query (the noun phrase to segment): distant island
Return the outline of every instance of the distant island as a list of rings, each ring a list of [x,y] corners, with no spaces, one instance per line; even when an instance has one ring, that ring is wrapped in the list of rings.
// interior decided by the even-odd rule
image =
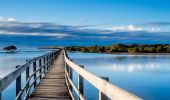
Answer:
[[[130,44],[129,45],[121,44],[112,44],[114,45],[106,46],[96,46],[98,45],[92,46],[72,46],[64,47],[67,49],[65,50],[74,51],[86,52],[91,53],[128,53],[132,54],[141,53],[145,54],[146,53],[170,53],[170,45],[168,44],[162,44],[146,45]]]
[[[16,47],[12,45],[13,46],[8,46],[3,48],[4,51],[9,52],[15,52],[17,49],[17,47]]]

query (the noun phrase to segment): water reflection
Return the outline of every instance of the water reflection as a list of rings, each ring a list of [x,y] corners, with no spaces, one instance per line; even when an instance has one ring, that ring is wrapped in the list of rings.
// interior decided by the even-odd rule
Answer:
[[[14,53],[5,53],[0,51],[0,78],[4,77],[5,76],[14,70],[15,70],[15,66],[18,65],[23,65],[21,64],[25,63],[25,61],[34,57],[36,57],[44,54],[50,51],[48,50],[49,51],[45,50],[33,50],[32,52],[32,48],[31,50],[19,50],[18,52]],[[2,93],[2,99],[5,100],[14,100],[15,96],[16,87],[15,85],[15,81],[5,89]],[[22,80],[21,78],[22,83],[22,87],[23,87],[26,81],[24,80],[26,80],[25,77],[25,72],[23,72],[22,75]],[[30,70],[30,75],[33,72],[31,68]]]
[[[109,77],[109,79],[111,83],[120,87],[142,98],[146,100],[169,100],[170,96],[170,61],[169,63],[170,56],[168,55],[130,55],[124,54],[126,55],[109,54],[105,54],[79,53],[70,53],[69,55],[73,60],[75,62],[81,65],[84,65],[86,69],[95,74],[99,76]],[[88,99],[97,99],[98,94],[97,93],[92,95],[87,92],[86,94],[85,94]],[[86,85],[86,91],[92,91],[92,89],[97,90],[93,87],[88,83],[85,83]]]
[[[70,58],[75,62],[81,65],[84,65],[86,69],[93,73],[94,73],[99,76],[109,77],[109,81],[113,84],[118,86],[146,100],[169,100],[170,96],[170,61],[169,63],[170,56],[168,55],[131,55],[123,54],[121,55],[113,54],[81,53],[69,53]],[[0,53],[0,77],[2,77],[14,70],[16,65],[24,63],[26,59],[29,59],[43,54],[47,52],[45,51],[34,51],[32,52],[18,52],[14,54],[12,54]],[[98,99],[98,91],[86,81],[85,82],[85,86],[84,90],[85,96],[87,100],[94,100]],[[10,100],[14,99],[15,95],[14,93],[15,85],[11,85],[10,87],[3,92],[3,96],[4,100]],[[74,74],[74,82],[77,86],[77,77],[75,73]]]
[[[119,71],[122,72],[131,72],[129,73],[138,72],[153,71],[159,70],[160,66],[156,64],[152,63],[147,63],[149,64],[142,64],[144,65],[140,64],[131,64],[127,65],[119,64],[114,64],[110,67],[112,68],[109,68],[110,71],[110,69],[117,72]]]
[[[0,78],[1,78],[8,74],[12,71],[15,70],[15,66],[17,65],[21,65],[25,62],[26,58],[21,59],[23,58],[16,58],[18,57],[14,58],[16,57],[12,58],[8,58],[2,57],[4,58],[0,58]]]
[[[14,70],[15,70],[15,66],[24,64],[26,60],[31,59],[31,58],[39,56],[48,52],[50,51],[40,50],[32,50],[34,51],[28,50],[20,50],[15,53],[5,53],[2,51],[0,51],[0,78],[1,78],[8,74]]]

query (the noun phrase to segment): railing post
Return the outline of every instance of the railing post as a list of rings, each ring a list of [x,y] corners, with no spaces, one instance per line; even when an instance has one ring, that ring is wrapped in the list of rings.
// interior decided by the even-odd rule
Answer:
[[[0,100],[2,100],[2,93],[0,91]]]
[[[105,94],[100,91],[99,92],[99,100],[108,100],[108,98]],[[100,77],[103,79],[107,81],[109,81],[109,78],[107,77]]]
[[[44,64],[44,74],[45,76],[46,67],[45,63],[46,65],[45,56],[43,60]]]
[[[21,90],[21,75],[19,75],[16,80],[16,98]],[[20,100],[21,100],[21,96],[17,99]],[[21,66],[16,66],[16,68],[20,67]]]
[[[48,61],[48,55],[46,58],[47,68],[48,71],[48,64],[49,66]]]
[[[83,86],[84,85],[83,78],[81,75],[78,75],[78,90],[79,90],[79,92],[83,95],[83,92],[84,92],[84,87]],[[84,68],[84,66],[80,65],[81,68]],[[81,99],[79,98],[79,100]],[[80,94],[79,95],[80,95]],[[79,96],[80,97],[80,96]]]
[[[36,70],[36,60],[33,64],[33,74]],[[35,80],[34,85],[34,89],[36,87],[37,83]],[[34,75],[34,81],[36,78],[36,72]]]
[[[30,70],[29,72],[29,65],[26,69],[26,82],[29,78],[30,72],[29,74]],[[26,87],[26,93],[28,91],[29,87],[29,81]]]
[[[72,70],[70,66],[66,63],[67,71],[70,79],[72,80]],[[70,84],[70,89],[72,92],[72,86]]]
[[[70,79],[72,80],[73,76],[72,68],[68,66],[69,74]],[[72,59],[71,61],[73,61]]]
[[[49,56],[49,68],[50,68],[52,64],[51,57],[51,53]]]
[[[54,61],[54,52],[52,55],[52,61]]]
[[[42,71],[41,66],[42,68],[41,60],[40,58],[39,62],[39,66],[40,68],[39,73],[40,75]],[[42,78],[41,74],[40,76],[40,80]]]
[[[47,58],[48,65],[48,69],[49,71],[50,61],[49,62],[50,57],[49,54],[47,57],[48,59]]]
[[[53,57],[51,53],[50,60],[50,68],[53,63]]]
[[[53,52],[51,55],[52,60],[51,58],[52,63],[53,61]]]
[[[50,68],[52,63],[51,60],[51,53],[49,56],[49,68]]]

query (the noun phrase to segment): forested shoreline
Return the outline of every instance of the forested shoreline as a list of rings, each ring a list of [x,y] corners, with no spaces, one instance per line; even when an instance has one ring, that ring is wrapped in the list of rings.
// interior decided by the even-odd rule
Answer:
[[[131,54],[140,53],[170,53],[170,44],[158,44],[150,45],[146,44],[148,45],[131,44],[127,45],[123,44],[112,44],[114,45],[106,46],[100,46],[96,45],[92,46],[70,46],[66,47],[65,46],[66,50],[71,51],[89,52],[90,53],[133,53]]]

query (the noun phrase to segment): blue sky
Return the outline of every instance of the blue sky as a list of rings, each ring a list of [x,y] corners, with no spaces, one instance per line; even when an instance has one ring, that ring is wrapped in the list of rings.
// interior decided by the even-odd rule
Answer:
[[[64,24],[98,24],[115,25],[119,25],[138,24],[150,22],[165,21],[169,21],[170,17],[170,8],[169,3],[170,5],[170,0],[1,0],[0,3],[0,12],[1,16],[6,17],[4,18],[11,17],[18,19],[16,20],[23,21],[31,21],[50,22],[54,22]]]
[[[169,43],[170,35],[170,5],[170,0],[0,0],[0,38],[4,38],[10,39],[13,37],[11,41],[15,40],[17,38],[21,39],[26,36],[28,39],[32,36],[39,38],[46,43],[48,37],[51,41],[51,38],[55,38],[63,40],[69,40],[71,44],[62,44],[67,45],[87,45],[88,40],[90,45],[100,44],[107,44],[123,42],[124,43],[147,43],[143,41],[150,41],[150,43]],[[11,44],[15,42],[5,42],[0,39],[0,44]],[[56,42],[58,40],[52,39],[51,43],[52,42]],[[78,42],[74,43],[76,39]],[[60,40],[60,46],[62,43]],[[134,39],[130,41],[129,39]],[[82,40],[84,42],[81,44]],[[25,43],[26,45],[30,43]]]

